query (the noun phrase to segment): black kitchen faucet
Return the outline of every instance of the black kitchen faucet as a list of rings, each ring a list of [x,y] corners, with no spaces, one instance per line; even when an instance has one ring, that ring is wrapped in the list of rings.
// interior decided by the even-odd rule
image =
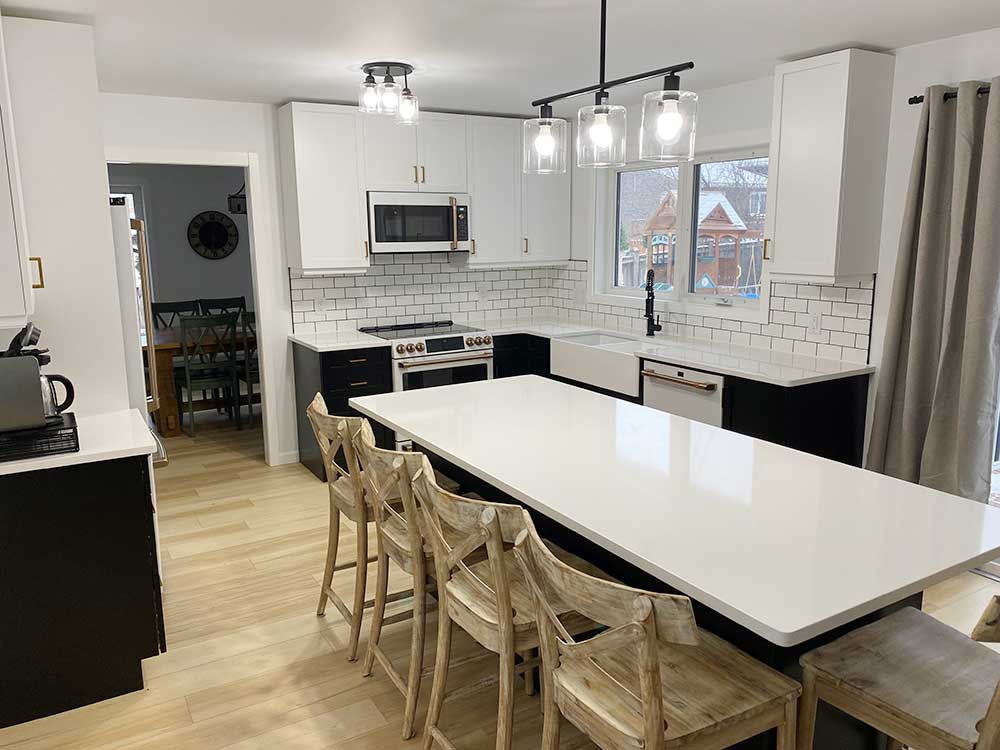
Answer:
[[[647,321],[647,325],[646,336],[653,336],[655,332],[662,330],[662,326],[659,321],[659,316],[656,316],[654,323],[654,314],[653,310],[655,298],[654,287],[654,271],[651,267],[647,272],[645,289],[646,289],[645,317]]]

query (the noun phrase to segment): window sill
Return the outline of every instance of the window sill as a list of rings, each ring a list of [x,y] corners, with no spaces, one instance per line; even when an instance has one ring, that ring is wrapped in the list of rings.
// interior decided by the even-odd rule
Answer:
[[[654,310],[661,315],[676,314],[710,317],[758,323],[764,325],[768,323],[768,303],[763,297],[755,303],[735,303],[730,306],[695,300],[686,295],[682,296],[665,292],[654,302]],[[644,310],[645,304],[645,296],[605,292],[588,294],[588,302],[592,304],[621,306]]]

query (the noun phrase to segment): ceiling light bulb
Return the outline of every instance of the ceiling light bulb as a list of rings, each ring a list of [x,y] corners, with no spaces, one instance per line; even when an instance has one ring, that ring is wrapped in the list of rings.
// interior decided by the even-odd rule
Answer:
[[[608,123],[608,115],[605,113],[596,113],[594,116],[594,122],[590,127],[588,133],[591,140],[598,148],[605,149],[611,146],[613,139],[613,133],[611,127]]]
[[[378,100],[374,85],[366,88],[363,97],[365,106],[372,109],[376,107]]]
[[[677,100],[671,99],[663,101],[663,110],[657,119],[656,130],[657,138],[663,142],[667,143],[671,143],[676,140],[684,124],[684,119],[678,110]]]
[[[404,98],[400,102],[400,107],[399,112],[402,119],[411,119],[415,111],[413,100],[410,98]]]
[[[398,102],[398,98],[394,90],[388,89],[382,93],[382,106],[385,111],[393,111],[396,109]]]
[[[554,152],[556,144],[555,139],[551,132],[552,127],[548,124],[544,124],[539,126],[539,133],[534,142],[534,146],[536,151],[540,156],[547,157],[551,156]]]

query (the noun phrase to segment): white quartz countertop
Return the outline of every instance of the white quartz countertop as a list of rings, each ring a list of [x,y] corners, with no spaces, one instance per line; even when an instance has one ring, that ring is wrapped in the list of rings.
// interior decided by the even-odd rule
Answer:
[[[539,377],[525,376],[350,399],[351,406],[452,462],[777,645],[793,646],[1000,555],[1000,509]]]
[[[613,347],[615,351],[628,351],[641,358],[788,387],[871,373],[876,369],[868,364],[825,359],[730,344],[675,337],[660,334],[650,337],[567,322],[525,319],[518,321],[473,321],[468,324],[481,328],[495,335],[523,333],[550,338],[559,338],[578,333],[602,333],[629,340]],[[323,352],[357,348],[388,346],[389,341],[356,331],[292,334],[289,339],[314,351]]]
[[[139,410],[133,409],[93,415],[76,417],[80,447],[80,451],[11,462],[0,462],[0,476],[12,474],[115,459],[138,455],[148,455],[156,452],[156,443]]]

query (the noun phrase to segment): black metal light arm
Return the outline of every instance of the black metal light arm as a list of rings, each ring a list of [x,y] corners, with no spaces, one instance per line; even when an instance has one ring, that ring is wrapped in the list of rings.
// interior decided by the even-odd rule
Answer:
[[[694,62],[689,62],[677,64],[640,73],[613,80],[595,84],[570,91],[545,97],[532,101],[531,106],[536,107],[547,105],[557,101],[585,94],[608,89],[622,85],[657,77],[675,74],[682,71],[694,69]]]

